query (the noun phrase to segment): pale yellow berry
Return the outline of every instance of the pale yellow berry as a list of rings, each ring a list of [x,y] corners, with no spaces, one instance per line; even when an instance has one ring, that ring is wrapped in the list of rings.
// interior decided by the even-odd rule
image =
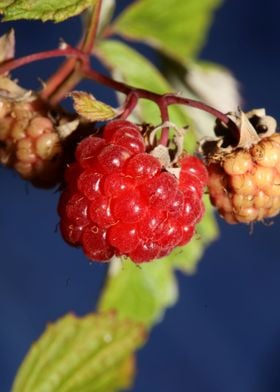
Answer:
[[[33,172],[32,167],[32,163],[25,162],[21,161],[19,161],[15,163],[14,167],[17,172],[25,179],[29,179],[32,178]]]
[[[270,136],[270,140],[274,140],[272,141],[278,144],[279,146],[280,144],[280,134],[278,133],[274,133],[274,134]]]
[[[225,193],[223,194],[216,195],[217,205],[218,203],[219,208],[220,208],[227,212],[231,212],[232,210],[232,205],[231,201],[228,196]]]
[[[57,134],[53,133],[46,133],[37,138],[36,143],[36,152],[39,157],[43,159],[52,159],[60,150],[59,138],[58,138]]]
[[[265,140],[260,141],[258,144],[253,146],[250,151],[255,162],[262,166],[272,168],[270,167],[275,167],[279,159],[280,153],[279,146],[277,149],[277,145],[271,141],[265,139]]]
[[[0,101],[0,117],[1,119],[8,115],[10,113],[11,109],[11,103],[7,101]]]
[[[268,190],[268,192],[272,185],[274,177],[274,172],[270,168],[259,166],[257,166],[253,175],[255,185],[262,190],[266,191],[267,190]]]
[[[232,198],[232,204],[234,208],[235,209],[239,210],[242,206],[247,208],[252,207],[253,207],[254,202],[254,198],[252,195],[234,194]]]
[[[249,171],[252,167],[252,162],[250,154],[246,151],[241,150],[233,154],[231,154],[226,157],[224,162],[223,165],[225,172],[230,175],[240,175],[244,174]]]
[[[36,116],[38,117],[35,117],[31,120],[26,132],[29,136],[36,137],[40,136],[41,135],[46,131],[50,131],[54,128],[53,127],[51,120],[48,118],[40,116]]]
[[[274,208],[272,207],[266,211],[266,217],[270,217],[269,218],[276,216],[279,212],[280,206],[276,207],[278,208]]]
[[[254,195],[256,188],[254,180],[254,176],[248,174],[246,175],[237,175],[230,178],[230,182],[236,193],[244,195]]]
[[[22,139],[26,137],[25,129],[28,124],[28,119],[25,118],[20,121],[18,120],[14,120],[10,134],[10,135],[14,142]]]
[[[271,208],[275,209],[279,209],[280,207],[280,197],[278,196],[276,196],[272,198],[272,203]]]
[[[270,208],[270,207],[272,203],[271,198],[262,191],[259,191],[255,197],[254,198],[254,207],[258,209],[263,208]]]
[[[21,139],[17,144],[16,155],[18,160],[29,163],[35,162],[36,160],[36,155],[33,151],[33,144],[31,139],[27,138],[23,139]]]
[[[242,208],[235,212],[237,213],[235,215],[236,219],[240,222],[246,223],[255,222],[253,221],[257,220],[258,214],[258,210],[252,207],[250,208]]]
[[[4,119],[0,119],[0,140],[5,141],[8,139],[10,132],[13,120],[12,118],[8,117]]]

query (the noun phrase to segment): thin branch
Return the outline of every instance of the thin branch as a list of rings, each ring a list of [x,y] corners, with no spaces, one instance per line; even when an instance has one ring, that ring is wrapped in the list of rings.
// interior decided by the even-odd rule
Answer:
[[[100,17],[101,10],[102,6],[102,0],[96,0],[94,7],[88,26],[86,30],[86,33],[82,47],[83,52],[89,54],[93,52],[94,43],[96,38]]]
[[[70,47],[66,47],[65,49],[57,49],[46,51],[40,52],[22,57],[17,59],[9,60],[5,62],[0,65],[0,74],[4,74],[5,72],[9,72],[15,69],[33,62],[57,57],[76,57],[74,58],[79,59],[84,63],[88,63],[88,55],[82,52],[78,49]]]
[[[98,72],[86,66],[82,70],[85,77],[122,93],[128,95],[132,93],[140,99],[147,99],[152,101],[156,103],[160,109],[162,118],[167,118],[166,107],[170,105],[179,105],[190,106],[209,113],[220,120],[225,124],[235,133],[239,133],[239,130],[236,124],[224,113],[202,102],[188,98],[182,97],[175,93],[170,93],[162,95],[141,88],[137,88],[115,80]]]
[[[76,60],[80,60],[80,64],[70,75],[66,75],[66,79],[63,80],[63,84],[57,86],[57,95],[54,94],[52,104],[59,102],[67,92],[83,78],[87,78],[124,94],[128,96],[126,103],[127,105],[124,110],[125,115],[129,115],[136,105],[139,99],[146,99],[152,101],[157,104],[160,110],[163,122],[168,121],[168,105],[181,105],[190,106],[209,113],[221,121],[230,128],[234,135],[239,135],[239,129],[235,123],[225,114],[214,108],[202,102],[195,100],[179,96],[178,94],[170,93],[162,95],[141,88],[137,88],[115,80],[107,76],[102,74],[91,68],[89,54],[85,53],[79,49],[68,46],[66,48],[40,52],[17,59],[7,61],[0,65],[0,74],[7,72],[32,62],[61,56],[72,57]],[[168,140],[168,130],[163,129],[160,142],[165,145]]]
[[[79,67],[80,65],[76,58],[72,59],[67,59],[47,81],[44,88],[41,92],[42,99],[48,100],[53,104],[58,103],[63,96],[74,87],[78,84],[81,79],[79,71]],[[79,50],[85,54],[90,54],[92,51],[97,32],[101,9],[102,4],[102,0],[97,0],[92,13],[91,13],[88,24],[85,30],[85,35],[79,44],[77,48]]]

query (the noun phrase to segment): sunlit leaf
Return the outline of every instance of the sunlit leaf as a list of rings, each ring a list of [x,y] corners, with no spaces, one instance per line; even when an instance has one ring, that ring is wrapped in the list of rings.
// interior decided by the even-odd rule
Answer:
[[[0,1],[0,13],[4,14],[4,20],[8,21],[20,19],[39,19],[43,21],[51,20],[56,22],[60,22],[71,17],[79,14],[87,8],[95,4],[95,0],[14,0],[12,1]]]
[[[97,100],[90,94],[85,92],[79,91],[73,91],[70,95],[73,99],[74,103],[74,107],[77,113],[82,117],[90,121],[103,121],[111,119],[115,117],[116,113],[112,107],[102,102]]]
[[[201,48],[205,40],[207,31],[210,25],[214,11],[220,3],[220,0],[137,0],[124,10],[116,21],[113,27],[113,30],[125,37],[143,41],[162,51],[169,56],[180,61],[184,61],[188,58],[195,56]]]
[[[41,392],[45,391],[58,392],[84,392],[88,391],[113,392],[120,390],[120,388],[129,387],[132,380],[134,369],[132,353],[145,342],[145,332],[141,325],[132,321],[120,320],[112,312],[102,314],[92,314],[81,318],[68,314],[56,322],[49,325],[38,341],[34,343],[20,367],[11,392]]]

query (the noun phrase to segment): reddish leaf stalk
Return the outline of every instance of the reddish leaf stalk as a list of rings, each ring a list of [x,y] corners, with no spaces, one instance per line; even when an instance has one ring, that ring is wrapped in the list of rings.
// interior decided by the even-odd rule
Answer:
[[[120,116],[121,119],[127,119],[128,116],[132,113],[138,102],[138,96],[132,92],[128,94],[123,107],[124,107],[124,109]]]
[[[87,55],[78,49],[67,46],[66,48],[61,49],[57,49],[46,51],[36,53],[22,57],[17,59],[9,60],[5,62],[0,65],[0,74],[4,74],[22,66],[29,64],[35,61],[45,60],[46,59],[58,57],[73,57],[80,60],[84,63],[88,63],[89,61],[88,55]]]
[[[45,87],[40,96],[44,99],[49,99],[49,104],[56,105],[64,96],[64,95],[77,85],[82,78],[80,71],[80,63],[75,59],[68,59],[63,63],[47,82]],[[102,0],[96,0],[93,10],[91,14],[86,28],[85,29],[85,35],[81,41],[77,48],[84,53],[89,55],[92,53],[97,33],[101,10]]]
[[[160,110],[163,122],[168,121],[168,111],[167,107],[174,104],[179,105],[190,106],[209,113],[220,120],[229,127],[233,134],[239,134],[239,130],[237,126],[227,115],[212,107],[202,102],[188,98],[182,97],[175,93],[168,93],[163,95],[143,89],[130,86],[122,82],[117,81],[107,76],[102,74],[91,68],[85,66],[82,71],[85,77],[127,95],[133,93],[137,100],[142,99],[150,100],[156,103]],[[162,144],[166,144],[168,139],[168,132],[163,130],[160,142]]]
[[[212,107],[202,102],[188,98],[182,97],[175,93],[160,94],[140,88],[137,88],[115,80],[94,70],[90,64],[90,55],[76,48],[68,47],[62,49],[57,49],[33,54],[17,59],[7,61],[0,65],[0,74],[10,71],[32,62],[51,58],[64,56],[69,57],[73,57],[81,62],[79,73],[73,73],[73,80],[69,79],[69,83],[65,80],[66,86],[58,86],[58,95],[56,101],[62,99],[66,92],[83,77],[91,80],[127,95],[127,99],[124,107],[124,111],[121,117],[125,118],[131,113],[137,104],[139,99],[146,99],[154,102],[159,108],[163,122],[169,121],[168,108],[169,105],[181,105],[190,106],[209,113],[221,121],[230,128],[234,135],[239,135],[239,130],[237,126],[227,115]],[[168,141],[168,128],[163,128],[160,143],[166,145]]]

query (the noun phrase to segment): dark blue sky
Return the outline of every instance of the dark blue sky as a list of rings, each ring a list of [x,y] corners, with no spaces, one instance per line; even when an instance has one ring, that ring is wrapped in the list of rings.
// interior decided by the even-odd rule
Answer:
[[[252,235],[246,226],[228,226],[219,219],[221,238],[208,248],[200,264],[196,275],[189,277],[178,274],[180,289],[180,299],[177,305],[168,311],[163,322],[154,329],[149,344],[139,353],[139,373],[133,392],[186,392],[280,392],[280,309],[279,305],[280,293],[279,277],[280,273],[279,240],[280,221],[278,217],[271,226],[255,225]],[[47,321],[56,319],[70,309],[82,314],[90,310],[94,304],[104,275],[104,267],[97,265],[89,265],[81,253],[65,245],[56,231],[58,219],[56,214],[57,194],[28,187],[11,172],[1,169],[1,204],[0,227],[1,248],[0,283],[0,308],[2,319],[0,327],[0,392],[8,391],[16,369],[30,345],[41,333]],[[279,3],[274,1],[227,0],[217,14],[207,43],[202,52],[202,59],[218,62],[230,68],[240,82],[246,108],[264,107],[280,121],[280,42]],[[15,24],[18,34],[18,55],[55,47],[62,31],[69,42],[74,43],[78,36],[79,23],[75,20],[69,29],[69,22],[55,28],[49,24],[42,25],[36,22]],[[30,86],[30,80],[39,75],[43,78],[58,61],[47,64],[37,63],[17,74],[23,84]],[[0,29],[3,33],[7,26],[3,25]],[[100,97],[109,98],[99,91]]]

